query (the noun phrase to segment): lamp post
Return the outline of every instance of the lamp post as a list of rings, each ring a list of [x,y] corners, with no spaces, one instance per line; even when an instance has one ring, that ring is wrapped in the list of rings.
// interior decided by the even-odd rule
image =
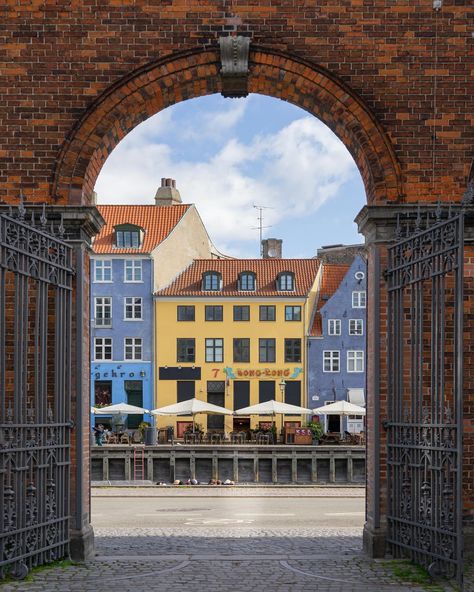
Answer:
[[[282,403],[285,403],[285,396],[286,382],[283,378],[279,383],[280,391],[281,391]],[[283,432],[284,420],[284,414],[282,414],[281,428],[281,432]]]

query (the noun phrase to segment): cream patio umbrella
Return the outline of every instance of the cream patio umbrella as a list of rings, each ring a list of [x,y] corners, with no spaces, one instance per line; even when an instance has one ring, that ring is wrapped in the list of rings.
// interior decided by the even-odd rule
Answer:
[[[200,413],[211,415],[233,415],[232,411],[220,406],[214,405],[198,399],[194,398],[188,400],[162,407],[151,411],[151,414],[159,416],[172,415],[192,415],[193,421],[193,434],[195,430],[195,416]]]
[[[311,409],[297,406],[277,401],[272,399],[268,401],[251,406],[239,409],[235,411],[235,415],[271,415],[273,418],[273,423],[275,426],[275,415],[295,415],[310,414],[312,413]]]
[[[341,416],[358,415],[366,415],[366,411],[365,408],[346,401],[341,400],[330,404],[313,409],[313,413],[319,415],[337,415]],[[342,421],[341,423],[341,436],[342,434]]]
[[[111,405],[104,407],[96,408],[92,408],[94,409],[93,413],[97,415],[119,415],[140,414],[149,413],[149,410],[139,407],[131,405],[124,403],[119,403],[117,404]]]

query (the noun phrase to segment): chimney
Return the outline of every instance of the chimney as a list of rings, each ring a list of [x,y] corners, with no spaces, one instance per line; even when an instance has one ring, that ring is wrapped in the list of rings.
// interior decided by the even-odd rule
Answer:
[[[280,239],[270,238],[262,240],[262,255],[263,259],[282,259],[282,240]]]
[[[176,180],[169,178],[161,178],[161,185],[158,189],[155,195],[155,205],[160,206],[164,206],[181,204],[182,202],[180,194],[176,186]]]

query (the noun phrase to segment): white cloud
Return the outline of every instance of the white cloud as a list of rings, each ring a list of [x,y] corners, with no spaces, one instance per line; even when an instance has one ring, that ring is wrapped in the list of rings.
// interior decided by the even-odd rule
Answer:
[[[325,202],[335,197],[343,185],[356,174],[357,169],[348,151],[330,130],[316,118],[307,116],[297,119],[273,134],[255,135],[247,144],[232,135],[232,127],[244,116],[245,102],[237,102],[230,118],[234,123],[225,130],[222,121],[228,121],[229,111],[214,113],[213,122],[223,135],[223,139],[209,159],[195,160],[177,158],[165,141],[175,124],[165,110],[155,127],[156,116],[138,127],[116,148],[107,161],[96,184],[100,203],[153,203],[153,198],[162,176],[175,178],[184,202],[196,204],[212,239],[222,251],[237,255],[254,253],[258,233],[251,228],[257,226],[257,213],[252,204],[271,206],[265,213],[265,225],[274,225],[285,219],[296,219],[314,212]],[[203,126],[198,125],[195,130],[196,138],[202,129],[209,129],[209,122],[204,121]]]

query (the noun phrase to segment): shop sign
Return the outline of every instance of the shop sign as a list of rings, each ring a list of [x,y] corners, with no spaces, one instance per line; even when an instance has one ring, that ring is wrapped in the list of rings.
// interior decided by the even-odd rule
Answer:
[[[115,370],[110,371],[102,372],[94,372],[94,377],[97,381],[102,378],[121,378],[125,377],[129,378],[133,378],[138,375],[142,378],[146,377],[146,373],[143,369],[138,372],[119,372]]]
[[[229,379],[250,378],[282,378],[295,379],[303,372],[303,368],[299,367],[296,367],[292,370],[288,368],[283,369],[279,368],[260,368],[256,369],[248,368],[237,368],[225,367],[223,371]],[[216,369],[217,373],[220,370]]]

